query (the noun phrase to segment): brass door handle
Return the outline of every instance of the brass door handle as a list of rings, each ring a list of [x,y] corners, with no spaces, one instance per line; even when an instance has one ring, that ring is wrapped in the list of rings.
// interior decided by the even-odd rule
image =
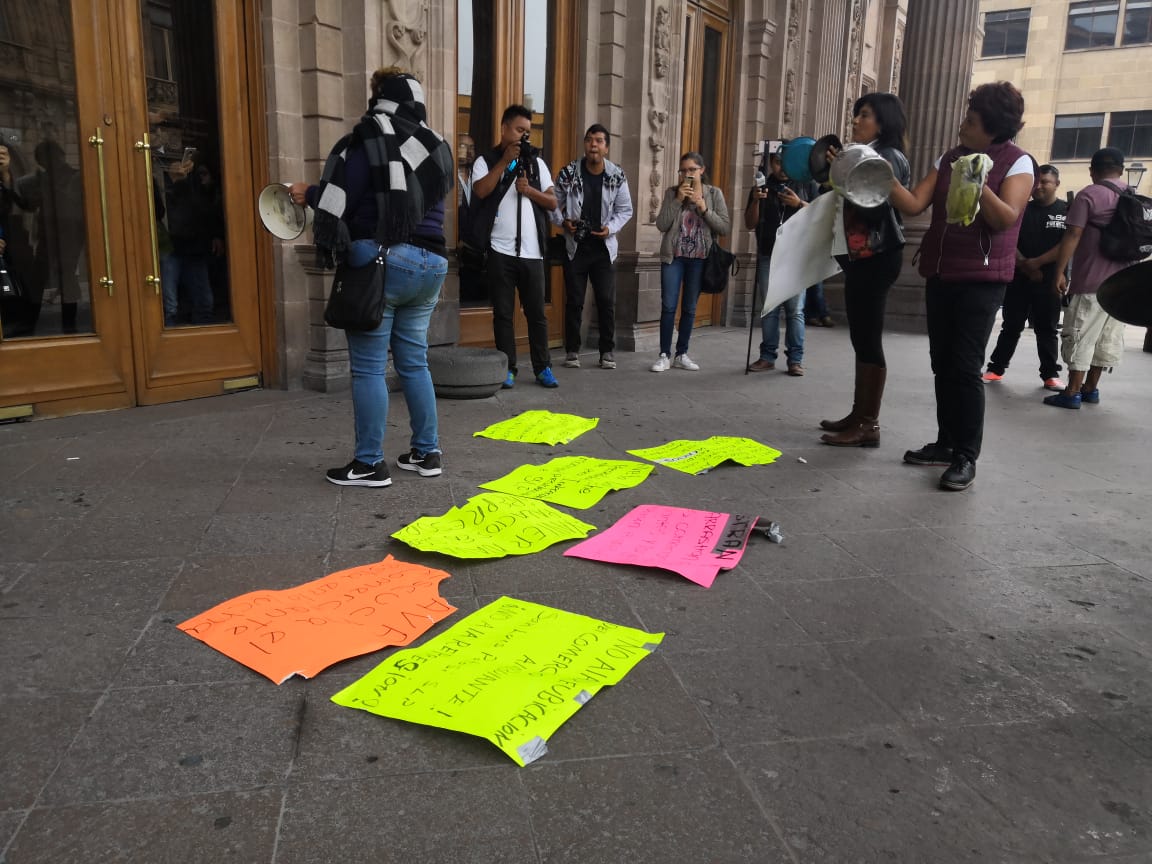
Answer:
[[[156,211],[153,190],[153,183],[152,146],[149,139],[149,134],[145,133],[142,140],[135,142],[134,148],[139,152],[143,152],[145,163],[145,170],[147,187],[146,194],[148,205],[149,224],[151,244],[152,272],[145,277],[145,283],[154,287],[154,291],[158,296],[161,292],[161,284],[157,234],[156,225]]]
[[[101,135],[99,126],[94,135],[89,137],[88,142],[95,149],[97,154],[101,216],[102,222],[105,274],[98,282],[107,289],[108,295],[112,297],[114,282],[111,276],[111,263],[109,229],[106,173],[103,152],[104,140]]]

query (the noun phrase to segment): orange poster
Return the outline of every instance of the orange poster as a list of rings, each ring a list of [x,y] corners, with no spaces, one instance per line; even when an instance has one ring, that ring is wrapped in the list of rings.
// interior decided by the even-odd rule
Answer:
[[[391,646],[406,646],[436,623],[457,610],[440,596],[438,585],[450,573],[400,561],[389,556],[381,562],[336,572],[290,589],[257,591],[238,596],[178,625],[181,630],[279,684],[296,674],[308,679],[336,662]]]

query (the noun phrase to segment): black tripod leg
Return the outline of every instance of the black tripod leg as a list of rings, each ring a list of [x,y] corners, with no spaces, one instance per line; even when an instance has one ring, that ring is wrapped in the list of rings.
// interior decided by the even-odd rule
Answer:
[[[759,289],[758,280],[754,280],[753,301],[749,311],[749,331],[744,374],[749,374],[749,370],[754,328],[757,320],[757,316],[756,311],[759,304]]]

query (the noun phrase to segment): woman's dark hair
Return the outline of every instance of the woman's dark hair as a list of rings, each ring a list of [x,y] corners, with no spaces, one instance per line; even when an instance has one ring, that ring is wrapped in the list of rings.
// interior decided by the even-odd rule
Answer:
[[[1024,100],[1022,94],[1012,83],[1005,81],[982,84],[971,91],[968,101],[968,109],[978,114],[986,133],[992,136],[993,143],[1001,143],[1011,139],[1023,128]]]
[[[892,148],[905,153],[907,148],[906,135],[906,116],[901,102],[895,94],[884,92],[876,92],[863,95],[853,104],[853,116],[857,116],[865,106],[871,108],[879,126],[880,132],[877,142],[880,147]]]
[[[694,161],[701,169],[701,183],[706,182],[706,164],[703,155],[696,151],[688,151],[681,155],[678,164],[686,160]]]

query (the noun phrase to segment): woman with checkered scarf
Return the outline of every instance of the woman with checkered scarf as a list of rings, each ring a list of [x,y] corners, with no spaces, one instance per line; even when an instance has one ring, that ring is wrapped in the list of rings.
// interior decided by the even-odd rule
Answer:
[[[314,239],[322,264],[329,267],[338,260],[355,267],[368,265],[380,254],[386,255],[386,308],[381,326],[369,332],[346,331],[351,368],[355,435],[354,459],[345,466],[327,471],[327,480],[340,486],[385,487],[392,483],[384,458],[383,443],[388,407],[388,389],[385,378],[389,348],[406,399],[411,427],[410,449],[396,460],[398,467],[428,477],[442,474],[434,389],[427,363],[427,331],[447,270],[447,251],[444,233],[445,199],[455,183],[452,151],[441,135],[428,126],[422,86],[413,76],[394,66],[373,73],[368,110],[350,133],[339,140],[328,156],[319,185],[291,184],[292,200],[315,208]]]

